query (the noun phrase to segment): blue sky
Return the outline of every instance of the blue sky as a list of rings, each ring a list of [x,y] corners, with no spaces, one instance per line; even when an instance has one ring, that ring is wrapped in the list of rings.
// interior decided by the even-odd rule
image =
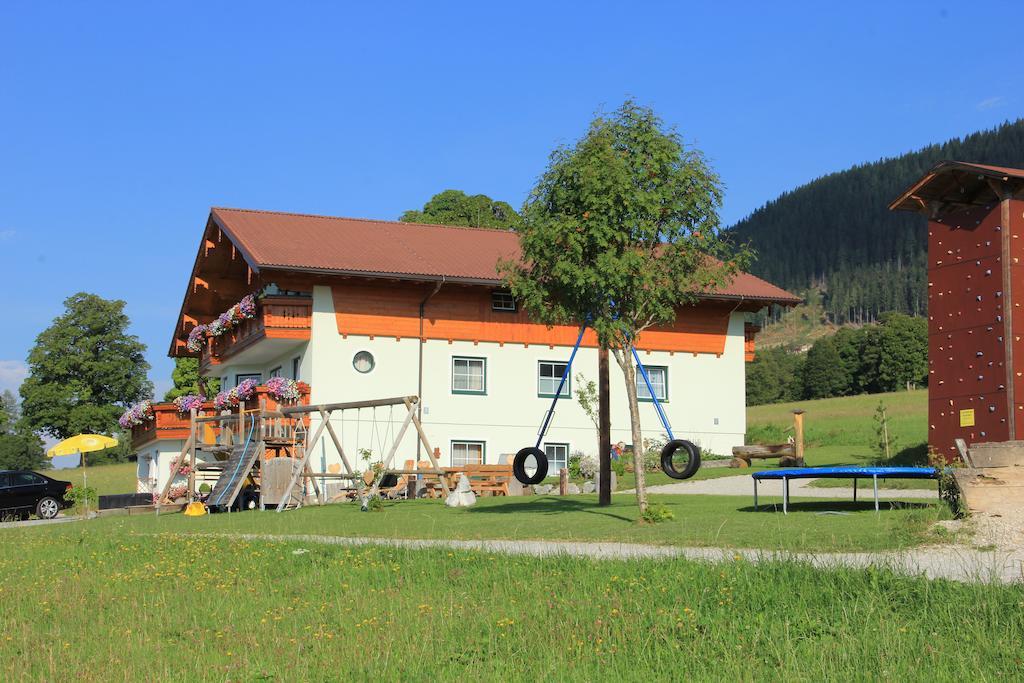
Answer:
[[[392,219],[447,187],[489,194],[518,206],[543,168],[552,148],[579,138],[595,111],[614,108],[630,95],[654,109],[708,155],[728,187],[722,216],[729,224],[772,198],[816,176],[991,126],[1024,114],[1019,33],[1024,5],[1010,2],[964,3],[690,3],[265,3],[50,3],[6,1],[0,5],[0,266],[5,276],[4,329],[0,337],[0,389],[18,386],[32,340],[61,310],[62,299],[80,289],[126,300],[134,331],[147,345],[158,392],[168,387],[171,364],[165,353],[208,208],[216,205]]]

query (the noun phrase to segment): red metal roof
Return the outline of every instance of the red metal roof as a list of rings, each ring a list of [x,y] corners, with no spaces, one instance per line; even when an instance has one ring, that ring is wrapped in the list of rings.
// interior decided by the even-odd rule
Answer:
[[[213,208],[210,216],[229,236],[255,270],[278,269],[375,276],[406,277],[413,279],[442,279],[483,284],[501,283],[497,268],[499,261],[517,258],[519,254],[518,237],[513,231],[322,216],[239,209]],[[713,296],[759,300],[769,303],[798,303],[799,298],[753,275],[740,272],[730,285]]]

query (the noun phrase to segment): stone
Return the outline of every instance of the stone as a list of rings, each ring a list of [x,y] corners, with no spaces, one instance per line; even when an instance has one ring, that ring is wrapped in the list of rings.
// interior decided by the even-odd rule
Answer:
[[[580,495],[581,491],[580,487],[574,483],[569,483],[566,490],[568,495]]]
[[[538,484],[533,486],[534,493],[537,495],[548,495],[552,491],[554,487],[552,485],[544,484]]]
[[[596,485],[594,481],[590,480],[583,483],[582,492],[586,494],[590,493],[594,493],[596,490]]]

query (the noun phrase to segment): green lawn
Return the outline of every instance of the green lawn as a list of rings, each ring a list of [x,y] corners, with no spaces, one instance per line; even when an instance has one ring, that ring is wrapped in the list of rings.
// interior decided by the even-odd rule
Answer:
[[[752,497],[654,495],[652,501],[666,505],[676,515],[674,520],[653,525],[637,524],[638,511],[632,495],[615,495],[611,507],[598,508],[595,495],[567,497],[539,496],[504,498],[481,498],[473,508],[447,509],[440,500],[387,501],[382,511],[364,513],[352,502],[278,513],[269,511],[209,515],[195,519],[178,514],[95,520],[96,528],[110,528],[126,523],[135,532],[311,534],[397,538],[590,540],[698,546],[716,546],[795,550],[877,550],[909,547],[941,540],[931,528],[936,520],[949,517],[947,508],[938,504],[907,503],[876,515],[872,504],[798,499],[788,515],[770,509],[752,510]],[[823,510],[849,512],[842,515],[820,515]],[[764,499],[763,503],[779,503],[779,499]]]
[[[715,565],[678,560],[599,561],[565,557],[545,559],[474,552],[346,547],[162,534],[137,536],[128,520],[111,524],[75,524],[0,532],[5,551],[0,556],[0,675],[1,680],[375,680],[748,680],[918,679],[929,674],[952,680],[1012,679],[1024,674],[1019,644],[1024,640],[1024,587],[972,585],[898,577],[881,570],[816,570],[790,563],[749,564],[739,561]],[[300,512],[292,519],[315,518]]]
[[[135,493],[137,484],[137,464],[132,462],[87,466],[85,470],[89,486],[97,489],[98,495],[103,495],[125,493]],[[83,486],[83,467],[72,468],[48,470],[42,472],[55,479],[70,482],[75,486]]]
[[[805,458],[809,466],[892,464],[897,465],[926,465],[927,415],[927,390],[900,392],[756,406],[747,408],[748,443],[782,443],[792,434],[792,409],[805,410]],[[887,464],[870,446],[876,439],[874,414],[880,400],[885,403],[890,420],[890,430],[896,441],[895,451]],[[924,480],[886,480],[878,483],[881,488],[898,489],[935,489],[935,482]],[[852,479],[824,479],[811,483],[816,487],[852,487]]]

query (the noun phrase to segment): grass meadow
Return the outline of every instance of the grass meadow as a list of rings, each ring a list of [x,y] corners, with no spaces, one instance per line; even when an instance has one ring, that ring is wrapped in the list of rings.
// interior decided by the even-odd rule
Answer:
[[[96,489],[98,495],[103,495],[125,493],[134,493],[136,489],[137,465],[134,461],[125,463],[105,464],[85,467],[85,473],[89,486]],[[83,467],[47,470],[42,473],[55,479],[70,482],[75,486],[83,486]]]
[[[945,679],[978,680],[1020,677],[1024,672],[1019,644],[1024,640],[1024,587],[974,585],[891,576],[887,571],[843,570],[821,571],[790,563],[750,564],[740,561],[713,565],[686,561],[597,561],[565,557],[542,559],[474,552],[336,546],[217,538],[169,533],[141,534],[130,518],[107,524],[68,524],[45,528],[0,530],[0,680],[136,681],[141,680],[443,680],[455,677],[485,680],[780,680],[917,679],[930,675]]]

